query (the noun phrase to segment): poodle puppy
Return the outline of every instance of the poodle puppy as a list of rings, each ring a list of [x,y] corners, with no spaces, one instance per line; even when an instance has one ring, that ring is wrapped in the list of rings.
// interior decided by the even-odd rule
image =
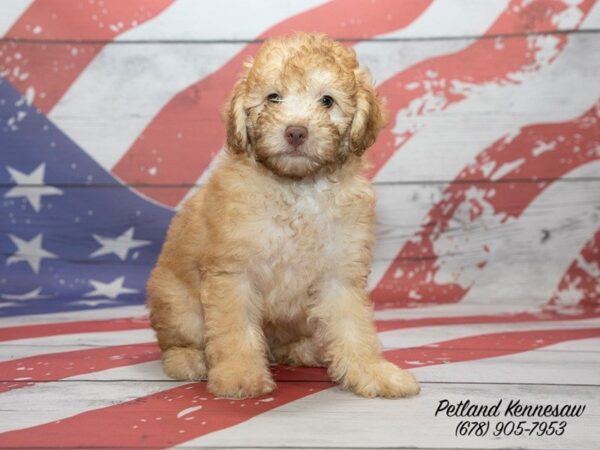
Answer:
[[[235,86],[225,117],[227,124],[227,151],[205,186],[185,203],[170,226],[164,246],[147,286],[151,323],[156,332],[165,372],[172,378],[184,380],[208,378],[208,390],[218,397],[241,398],[264,395],[275,388],[269,368],[269,361],[293,365],[326,367],[331,379],[360,396],[397,398],[417,394],[420,388],[412,374],[383,359],[366,288],[374,239],[375,196],[369,181],[360,174],[364,169],[363,153],[374,142],[385,121],[383,108],[367,72],[358,66],[354,51],[321,34],[297,34],[266,41]]]

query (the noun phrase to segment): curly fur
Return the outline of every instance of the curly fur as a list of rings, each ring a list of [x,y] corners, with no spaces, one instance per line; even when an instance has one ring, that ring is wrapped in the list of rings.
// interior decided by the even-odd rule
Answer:
[[[375,197],[370,183],[360,174],[364,167],[362,155],[373,142],[385,122],[384,110],[367,72],[358,65],[354,52],[321,34],[298,34],[265,42],[236,85],[226,111],[228,151],[204,187],[184,205],[171,224],[163,249],[148,284],[148,302],[152,326],[156,331],[166,374],[177,379],[198,379],[208,376],[208,389],[217,396],[239,398],[266,394],[275,388],[268,366],[270,360],[293,365],[325,366],[334,381],[362,396],[400,397],[416,394],[420,388],[411,374],[382,359],[372,317],[372,307],[366,291],[373,241]],[[305,126],[309,137],[295,150],[286,140],[284,134],[287,126]],[[326,94],[335,100],[330,108],[321,101]],[[273,93],[278,94],[277,101],[268,100]]]

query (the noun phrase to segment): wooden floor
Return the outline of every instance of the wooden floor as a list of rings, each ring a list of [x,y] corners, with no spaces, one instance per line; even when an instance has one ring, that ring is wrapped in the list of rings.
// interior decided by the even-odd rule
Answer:
[[[597,449],[600,418],[600,319],[514,321],[468,324],[464,317],[459,324],[410,327],[410,316],[401,328],[391,319],[400,312],[392,310],[378,312],[380,335],[388,358],[402,366],[412,368],[422,383],[422,393],[416,398],[397,400],[359,398],[330,384],[324,371],[313,369],[273,367],[278,389],[273,395],[240,401],[215,398],[206,392],[205,382],[181,383],[168,380],[162,372],[153,338],[139,307],[129,307],[118,310],[94,311],[94,320],[88,321],[90,312],[48,315],[23,327],[19,318],[0,319],[0,376],[0,448],[66,447],[141,448],[185,447],[242,448],[512,448],[543,449]],[[512,417],[510,401],[526,405],[586,406],[579,417]],[[497,417],[449,417],[436,411],[445,399],[452,405],[468,401],[472,405],[500,405]],[[456,436],[460,420],[489,422],[489,430],[485,436]],[[525,429],[539,422],[534,433],[525,432],[519,437],[507,432],[523,420]],[[562,436],[538,436],[543,427],[548,434],[552,422],[557,430],[563,420],[565,424]],[[509,436],[494,437],[495,427],[502,426]],[[463,310],[464,316],[478,317],[478,310]],[[34,338],[19,339],[24,330]]]

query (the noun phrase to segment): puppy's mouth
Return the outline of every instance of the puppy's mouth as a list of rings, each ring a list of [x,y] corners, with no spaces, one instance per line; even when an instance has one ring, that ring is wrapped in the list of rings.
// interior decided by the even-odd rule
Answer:
[[[304,151],[298,148],[292,148],[282,153],[282,155],[286,156],[297,157],[308,157]]]
[[[304,146],[292,147],[290,146],[276,156],[284,157],[299,158],[304,158],[309,160],[315,163],[321,163],[318,159],[307,153],[303,147]]]

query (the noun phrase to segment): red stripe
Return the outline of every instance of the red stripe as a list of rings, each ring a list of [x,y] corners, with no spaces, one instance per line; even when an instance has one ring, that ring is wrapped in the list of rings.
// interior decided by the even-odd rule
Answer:
[[[54,323],[6,327],[0,328],[0,342],[4,341],[52,336],[67,334],[128,330],[149,328],[148,318],[127,318],[100,320]]]
[[[37,0],[31,5],[6,34],[4,38],[46,41],[51,40],[73,40],[75,43],[38,43],[4,42],[0,44],[0,73],[8,72],[4,77],[23,94],[28,90],[35,92],[34,103],[43,113],[49,112],[75,80],[104,46],[104,43],[76,43],[78,41],[109,41],[120,34],[155,17],[171,4],[173,0],[154,0],[150,2],[141,2],[137,0],[108,0],[91,2],[87,0]]]
[[[191,184],[195,182],[224,144],[225,134],[220,112],[235,81],[239,76],[243,62],[256,51],[257,45],[249,45],[216,72],[180,92],[162,109],[113,169],[113,173],[128,184]],[[411,22],[429,6],[432,0],[404,0],[400,9],[396,0],[374,0],[368,3],[334,0],[326,4],[290,18],[276,25],[258,37],[262,39],[299,30],[324,32],[334,36],[351,36],[362,40],[403,27]],[[143,194],[167,205],[174,206],[185,196],[190,188],[159,189],[143,188],[139,189]],[[150,167],[155,167],[154,175],[149,174]]]
[[[136,447],[141,443],[149,447],[170,447],[195,438],[239,424],[267,411],[331,387],[330,382],[287,382],[281,384],[273,395],[265,398],[236,401],[216,399],[206,392],[206,383],[194,383],[171,389],[116,405],[86,412],[50,423],[0,434],[0,446],[13,447],[46,447],[50,445],[58,447]],[[570,340],[600,337],[600,328],[551,330],[498,333],[452,340],[410,349],[393,350],[385,353],[388,359],[403,367],[420,367],[515,354]],[[201,409],[178,418],[179,412],[199,405]]]
[[[562,123],[533,125],[523,128],[517,136],[502,138],[478,155],[475,161],[464,168],[455,181],[447,187],[441,200],[429,212],[422,227],[412,239],[408,240],[373,291],[372,296],[378,307],[413,307],[427,303],[452,303],[461,300],[470,288],[455,283],[437,283],[435,279],[440,267],[434,244],[448,230],[452,221],[475,223],[492,215],[499,217],[502,223],[511,218],[518,218],[532,201],[536,198],[550,185],[551,181],[520,183],[506,182],[512,179],[558,179],[576,168],[600,158],[597,148],[600,144],[600,128],[594,125],[600,118],[600,103],[596,103],[589,111],[572,121]],[[489,257],[489,249],[483,243],[478,257],[473,256],[474,263],[483,271]],[[541,142],[553,146],[551,151],[537,152]],[[505,172],[505,165],[521,159],[521,164]],[[491,172],[487,174],[486,167],[494,166]]]
[[[15,389],[33,385],[37,382],[60,380],[69,377],[155,360],[159,359],[159,351],[156,343],[142,343],[129,345],[105,347],[65,352],[61,352],[0,362],[0,380],[8,380],[0,382],[0,393]]]
[[[395,76],[379,86],[378,91],[386,99],[390,115],[390,122],[380,135],[375,145],[367,153],[373,167],[366,173],[372,178],[396,151],[404,145],[418,130],[413,128],[407,128],[399,132],[393,130],[398,126],[402,126],[404,117],[416,117],[445,109],[451,105],[467,98],[469,87],[490,83],[517,83],[515,73],[534,72],[554,60],[565,46],[568,38],[566,34],[554,35],[556,52],[547,62],[540,63],[537,59],[543,50],[535,45],[536,39],[546,39],[546,37],[535,36],[522,38],[515,37],[487,39],[479,39],[469,47],[456,53],[433,58],[415,65]],[[513,0],[483,36],[510,33],[552,32],[560,28],[557,17],[569,7],[565,2],[554,0],[542,0],[531,2]],[[594,4],[596,0],[585,0],[577,7],[584,13],[575,28],[579,26]],[[456,87],[465,85],[466,89]]]

